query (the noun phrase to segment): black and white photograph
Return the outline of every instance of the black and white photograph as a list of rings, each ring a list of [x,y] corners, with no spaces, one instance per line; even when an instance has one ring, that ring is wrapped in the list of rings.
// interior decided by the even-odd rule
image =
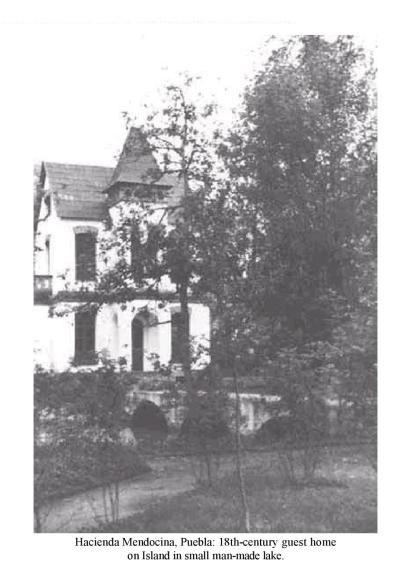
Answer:
[[[268,24],[227,26],[151,23],[137,27],[113,56],[84,54],[84,69],[68,73],[68,81],[78,80],[81,115],[56,121],[56,109],[41,110],[44,129],[33,144],[34,374],[34,533],[115,533],[156,534],[275,533],[377,533],[377,131],[375,42],[358,34],[278,34]],[[65,55],[59,68],[52,71],[56,96],[64,89]]]
[[[222,573],[341,578],[385,574],[407,564],[408,286],[408,125],[407,35],[405,14],[397,1],[385,6],[351,0],[340,3],[265,0],[221,2],[103,0],[39,1],[5,0],[0,7],[0,157],[2,161],[2,374],[2,574],[51,578],[176,575],[180,578]]]

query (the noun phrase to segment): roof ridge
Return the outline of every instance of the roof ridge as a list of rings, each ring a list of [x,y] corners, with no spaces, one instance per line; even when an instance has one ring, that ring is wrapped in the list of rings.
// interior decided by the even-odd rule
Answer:
[[[41,161],[46,165],[57,165],[75,167],[99,168],[114,170],[115,166],[99,165],[82,164],[78,163],[66,163],[62,162],[46,161]]]

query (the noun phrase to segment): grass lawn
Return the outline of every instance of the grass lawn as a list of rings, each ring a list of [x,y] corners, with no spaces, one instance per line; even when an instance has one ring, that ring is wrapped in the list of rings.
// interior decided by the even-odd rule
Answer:
[[[252,528],[256,532],[377,532],[377,496],[376,475],[363,453],[357,449],[339,449],[329,450],[314,482],[307,486],[294,487],[284,483],[279,473],[278,457],[267,454],[247,454],[245,461],[247,487]],[[231,468],[225,467],[225,472],[211,488],[198,488],[192,491],[168,498],[158,499],[140,513],[125,519],[115,525],[106,526],[99,531],[108,532],[199,532],[241,532],[240,521],[241,517],[240,500],[232,463]]]

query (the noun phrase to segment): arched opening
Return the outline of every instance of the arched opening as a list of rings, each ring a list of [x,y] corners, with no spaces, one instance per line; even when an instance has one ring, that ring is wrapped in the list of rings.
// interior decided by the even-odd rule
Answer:
[[[160,407],[154,403],[148,400],[143,400],[138,405],[131,418],[131,428],[135,436],[135,437],[147,434],[153,435],[156,434],[162,436],[166,436],[168,432],[168,426],[166,418]]]
[[[256,432],[257,438],[264,443],[268,443],[282,441],[291,434],[294,426],[294,423],[291,416],[287,414],[273,416],[265,421]]]
[[[137,317],[135,317],[132,322],[132,369],[138,371],[144,371],[144,357],[143,353],[144,349],[144,326],[141,320]]]

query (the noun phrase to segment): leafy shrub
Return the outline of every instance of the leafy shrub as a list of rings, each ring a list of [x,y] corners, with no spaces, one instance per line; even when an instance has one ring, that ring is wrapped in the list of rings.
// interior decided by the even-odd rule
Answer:
[[[288,483],[297,483],[312,479],[324,453],[323,447],[328,433],[328,412],[325,403],[321,400],[295,386],[289,386],[287,392],[282,395],[281,401],[277,403],[274,409],[274,416],[265,422],[261,427],[256,436],[257,441],[272,445],[279,455],[282,474]]]
[[[133,477],[148,469],[134,449],[121,447],[121,431],[127,424],[129,417],[125,410],[129,382],[122,373],[115,372],[109,363],[95,371],[80,371],[55,374],[51,372],[37,372],[34,377],[34,437],[35,441],[34,456],[34,471],[35,515],[37,531],[41,531],[43,520],[41,515],[50,499],[97,486],[102,486],[104,492],[113,490],[114,499],[113,503],[113,519],[118,515],[118,483],[121,479]]]
[[[231,445],[231,434],[227,420],[226,399],[222,394],[215,392],[208,392],[204,395],[193,395],[190,401],[187,415],[181,426],[179,437],[184,447],[192,456],[192,464],[195,477],[199,483],[211,486],[219,470],[222,452]]]
[[[149,471],[149,467],[142,461],[135,449],[114,444],[97,444],[77,438],[66,443],[46,445],[37,447],[35,452],[34,471],[36,480],[35,495],[39,503],[44,503],[51,499],[63,497],[87,489],[116,481],[135,477]]]

